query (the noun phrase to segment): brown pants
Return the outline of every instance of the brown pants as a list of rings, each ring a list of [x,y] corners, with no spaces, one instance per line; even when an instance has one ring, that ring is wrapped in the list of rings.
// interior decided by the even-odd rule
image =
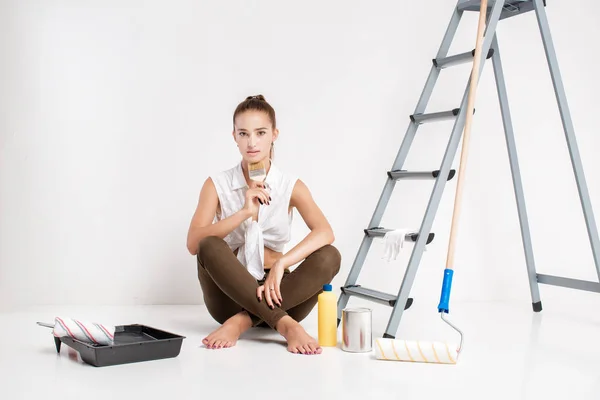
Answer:
[[[255,326],[265,323],[273,329],[282,317],[288,315],[299,322],[311,312],[317,302],[317,297],[322,291],[323,285],[329,283],[340,269],[341,259],[339,251],[333,245],[327,245],[310,254],[292,273],[287,269],[279,287],[282,297],[281,307],[270,308],[263,294],[261,302],[256,296],[257,288],[263,283],[257,281],[238,260],[225,241],[218,237],[212,236],[200,240],[197,256],[198,275],[206,307],[213,318],[221,324],[237,313],[247,310]]]

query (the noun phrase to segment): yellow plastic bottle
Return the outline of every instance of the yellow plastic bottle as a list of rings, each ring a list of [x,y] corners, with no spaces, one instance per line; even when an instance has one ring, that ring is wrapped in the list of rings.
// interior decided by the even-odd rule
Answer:
[[[337,346],[337,300],[335,295],[332,291],[332,285],[328,284],[323,286],[323,292],[318,295],[318,341],[320,346],[327,347],[333,347]]]

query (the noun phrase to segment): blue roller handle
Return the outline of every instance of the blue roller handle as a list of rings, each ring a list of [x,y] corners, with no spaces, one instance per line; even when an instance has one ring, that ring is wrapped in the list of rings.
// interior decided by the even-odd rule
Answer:
[[[448,313],[449,311],[449,303],[453,274],[453,270],[449,269],[444,269],[444,277],[442,287],[442,291],[439,305],[438,306],[438,311]]]

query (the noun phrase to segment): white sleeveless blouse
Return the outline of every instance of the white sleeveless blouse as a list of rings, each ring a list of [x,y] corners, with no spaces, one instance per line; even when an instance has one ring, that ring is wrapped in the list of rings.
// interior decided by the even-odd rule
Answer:
[[[234,252],[238,248],[237,258],[248,270],[252,276],[259,280],[264,277],[264,246],[278,252],[283,252],[285,245],[290,241],[293,212],[289,211],[290,198],[297,179],[284,173],[272,163],[265,181],[267,189],[272,199],[269,205],[259,205],[258,221],[253,221],[250,216],[223,239]],[[215,222],[230,217],[245,206],[245,194],[248,189],[240,161],[235,167],[211,176],[219,198],[220,210],[215,217]]]

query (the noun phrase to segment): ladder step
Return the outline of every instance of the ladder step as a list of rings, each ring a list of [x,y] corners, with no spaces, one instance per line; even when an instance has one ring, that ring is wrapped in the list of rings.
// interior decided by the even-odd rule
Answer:
[[[462,0],[458,6],[458,11],[480,11],[481,0]],[[532,0],[503,0],[506,2],[502,9],[509,10],[513,10],[516,8],[518,8],[525,3],[530,3]],[[494,4],[488,4],[488,9],[490,9]],[[544,3],[545,6],[545,0]]]
[[[367,236],[372,237],[384,237],[386,233],[394,229],[388,229],[380,227],[375,228],[365,229],[364,231]],[[413,233],[407,233],[404,239],[409,241],[416,242],[419,236],[418,231]],[[430,244],[433,240],[435,236],[435,233],[430,233],[427,240],[426,244]]]
[[[345,287],[341,287],[341,291],[345,294],[362,298],[386,305],[393,307],[397,301],[397,296],[375,290],[362,287],[359,285],[353,285]],[[404,308],[407,309],[413,304],[413,299],[409,298]]]
[[[410,116],[411,121],[418,124],[453,119],[459,114],[460,110],[461,109],[458,108],[448,111],[431,113],[427,114],[414,114]]]
[[[394,180],[407,179],[417,180],[424,179],[434,179],[439,176],[440,170],[426,171],[409,171],[402,170],[398,171],[388,171],[389,178]],[[456,171],[457,170],[451,169],[448,176],[448,181],[452,179],[455,175]]]
[[[467,63],[473,61],[475,54],[475,48],[472,51],[459,54],[443,58],[435,59],[432,60],[434,66],[440,69],[446,68]],[[487,59],[491,58],[494,54],[494,50],[492,47],[488,52]]]
[[[506,0],[499,20],[502,20],[522,14],[530,11],[534,11],[533,1],[529,0]],[[462,0],[457,7],[457,11],[472,11],[479,12],[481,1],[479,0]],[[488,12],[493,5],[493,2],[489,2],[488,7]],[[546,0],[542,0],[545,8],[547,5]]]
[[[455,119],[460,112],[460,108],[456,108],[449,111],[438,112],[425,114],[414,114],[409,117],[413,123],[420,124]],[[475,115],[475,108],[473,112]]]

